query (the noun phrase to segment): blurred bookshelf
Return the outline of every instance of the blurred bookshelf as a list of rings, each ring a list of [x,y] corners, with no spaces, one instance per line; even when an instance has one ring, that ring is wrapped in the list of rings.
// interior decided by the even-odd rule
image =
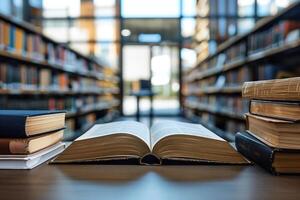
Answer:
[[[210,128],[215,130],[229,140],[233,140],[235,132],[245,130],[244,123],[245,125],[244,113],[248,111],[248,101],[241,99],[241,85],[246,81],[264,80],[300,76],[300,70],[298,65],[300,64],[299,54],[300,50],[300,2],[297,1],[273,16],[264,18],[258,21],[252,29],[245,33],[232,37],[219,45],[217,49],[213,52],[203,49],[198,53],[196,66],[184,73],[183,82],[183,108],[185,116],[195,122],[205,124]],[[199,9],[204,9],[203,2],[209,2],[198,0]],[[196,27],[204,26],[198,21]],[[196,30],[195,37],[199,37],[199,34]]]
[[[106,66],[94,57],[87,56],[73,49],[67,45],[59,43],[43,34],[41,30],[25,22],[0,14],[0,105],[1,109],[28,109],[67,110],[67,129],[66,133],[68,138],[78,131],[84,130],[97,121],[110,121],[119,114],[120,107],[119,80],[119,71]]]

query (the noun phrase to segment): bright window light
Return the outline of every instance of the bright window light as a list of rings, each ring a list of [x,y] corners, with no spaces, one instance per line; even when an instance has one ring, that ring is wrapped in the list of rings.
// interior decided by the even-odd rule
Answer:
[[[152,76],[151,83],[156,86],[169,84],[168,83],[170,82],[171,64],[170,56],[166,55],[162,55],[158,56],[154,56],[151,60],[151,64]]]
[[[122,4],[121,8],[122,8],[121,12],[123,17],[179,17],[180,11],[180,0],[122,0],[121,3]]]
[[[238,5],[243,7],[244,6],[250,6],[254,4],[254,0],[238,0]]]
[[[288,6],[289,4],[289,0],[276,0],[275,3],[277,6],[278,7],[279,7],[283,8]]]

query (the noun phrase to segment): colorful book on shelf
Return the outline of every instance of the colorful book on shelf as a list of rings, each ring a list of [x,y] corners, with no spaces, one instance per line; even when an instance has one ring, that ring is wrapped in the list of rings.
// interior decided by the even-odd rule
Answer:
[[[15,42],[14,47],[15,45],[15,53],[16,53],[20,55],[24,54],[23,53],[23,51],[24,45],[23,47],[24,42],[23,44],[24,31],[20,28],[16,27],[15,32]]]
[[[14,52],[15,51],[15,47],[16,33],[15,35],[16,31],[16,27],[12,25],[9,25],[9,38],[8,51]]]
[[[300,102],[287,102],[277,101],[257,100],[251,100],[250,102],[250,106],[249,111],[251,114],[268,117],[286,120],[295,121],[300,121]]]
[[[279,79],[260,81],[246,82],[243,84],[242,93],[243,98],[255,99],[268,100],[294,101],[299,101],[300,99],[300,77],[294,77],[296,78]]]
[[[60,131],[56,131],[36,136],[28,137],[30,138],[0,138],[0,155],[7,155],[11,154],[18,155],[22,155],[31,154],[36,152],[62,141],[64,132],[64,130],[58,130]]]
[[[255,137],[272,147],[279,148],[300,149],[300,136],[299,138],[300,130],[300,122],[291,121],[264,117],[250,114],[246,114],[246,122],[247,130],[254,134]]]
[[[181,122],[167,121],[156,122],[150,129],[142,123],[131,121],[123,121],[119,122],[115,122],[99,125],[95,125],[83,135],[77,139],[61,154],[52,163],[75,163],[96,161],[103,162],[134,160],[138,163],[143,164],[154,164],[158,165],[170,162],[212,163],[229,164],[246,164],[249,162],[241,156],[229,143],[201,125]]]
[[[8,23],[4,22],[3,23],[3,37],[4,45],[5,49],[7,49],[9,45],[10,39],[10,25]]]
[[[4,34],[4,26],[5,26],[3,21],[0,21],[0,48],[1,50],[4,49],[5,45],[4,38],[5,37]]]
[[[56,156],[60,153],[65,149],[65,145],[63,143],[59,142],[40,151],[31,154],[25,155],[0,155],[0,169],[32,169],[42,164]]]
[[[52,132],[53,131],[63,129],[65,126],[65,111],[59,111],[37,110],[0,110],[0,138],[24,138],[44,133]]]
[[[300,150],[287,149],[283,149],[271,147],[258,139],[251,134],[244,132],[240,132],[236,134],[235,141],[235,145],[238,151],[248,159],[254,162],[272,173],[277,174],[284,173],[288,174],[295,173],[300,173]]]

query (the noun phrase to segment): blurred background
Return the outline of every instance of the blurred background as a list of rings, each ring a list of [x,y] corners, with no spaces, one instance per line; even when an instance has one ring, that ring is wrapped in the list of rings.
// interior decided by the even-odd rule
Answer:
[[[150,82],[151,91],[154,95],[153,100],[153,114],[157,117],[175,117],[182,116],[185,102],[194,98],[195,102],[217,102],[216,98],[221,101],[223,97],[228,100],[230,95],[221,97],[217,95],[198,98],[188,92],[185,93],[185,89],[193,87],[203,88],[200,82],[193,85],[184,80],[184,75],[189,73],[193,67],[199,66],[199,72],[195,70],[185,77],[189,78],[193,75],[204,75],[200,69],[209,69],[208,64],[202,62],[206,58],[216,53],[220,45],[238,35],[246,34],[254,28],[257,22],[275,15],[297,1],[293,0],[159,0],[0,0],[0,14],[13,18],[18,22],[24,21],[37,27],[42,33],[60,43],[68,45],[73,49],[87,56],[101,60],[102,65],[118,73],[118,97],[120,101],[119,114],[128,117],[134,117],[137,111],[136,96],[132,95],[132,91],[139,90],[141,79]],[[217,114],[212,111],[198,111],[193,113],[206,122],[227,131],[234,132],[239,130],[238,126],[244,123],[241,116],[235,117],[227,113],[225,117],[238,121],[239,125],[235,123],[224,125],[224,118],[211,120],[212,115],[220,116],[224,114]],[[222,86],[231,79],[225,75],[216,75],[213,80],[205,79],[205,86],[211,82],[217,87]],[[151,98],[141,98],[140,103],[141,116],[147,116],[151,105]],[[216,66],[228,60],[233,53],[228,55],[225,51],[226,56],[222,54],[218,55]],[[261,78],[247,78],[239,81],[239,88],[244,81],[250,80],[267,79],[265,76]],[[87,121],[95,122],[99,115],[90,116]],[[238,88],[234,88],[235,92],[239,92]]]

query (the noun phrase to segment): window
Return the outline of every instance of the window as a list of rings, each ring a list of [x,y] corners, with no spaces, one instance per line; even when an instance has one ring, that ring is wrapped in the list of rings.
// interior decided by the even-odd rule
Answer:
[[[162,18],[167,17],[179,17],[180,13],[180,0],[121,0],[121,8],[122,8],[121,12],[122,16],[127,18],[127,17],[131,18],[132,17],[158,17]]]

